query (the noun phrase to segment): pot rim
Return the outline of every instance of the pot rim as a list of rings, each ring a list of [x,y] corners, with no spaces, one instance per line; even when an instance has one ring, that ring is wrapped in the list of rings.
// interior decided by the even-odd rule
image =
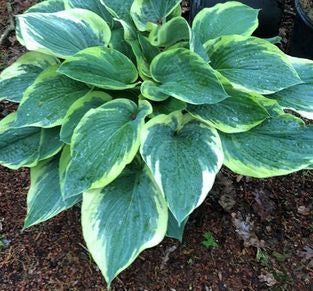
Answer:
[[[304,22],[306,25],[312,29],[313,29],[313,20],[309,18],[309,17],[305,11],[303,10],[300,0],[295,0],[295,5],[296,11],[299,16]]]

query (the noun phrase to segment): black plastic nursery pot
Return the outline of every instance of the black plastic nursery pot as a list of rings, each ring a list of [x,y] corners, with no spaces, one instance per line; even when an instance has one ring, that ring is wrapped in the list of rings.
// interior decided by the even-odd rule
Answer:
[[[311,20],[307,14],[303,9],[300,0],[295,1],[296,12],[296,16],[294,30],[292,39],[291,44],[289,50],[289,54],[293,56],[305,58],[313,59],[313,20]]]
[[[256,9],[261,9],[259,16],[259,26],[254,35],[259,37],[266,38],[274,37],[278,35],[282,16],[284,7],[284,0],[235,0]],[[211,7],[219,3],[224,3],[232,0],[191,0],[191,4],[190,21],[192,21],[196,14],[202,9],[207,7]]]

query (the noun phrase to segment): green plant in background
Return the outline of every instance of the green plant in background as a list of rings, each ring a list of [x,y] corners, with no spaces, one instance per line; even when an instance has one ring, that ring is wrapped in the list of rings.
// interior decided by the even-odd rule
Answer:
[[[219,247],[218,243],[215,239],[213,235],[209,230],[208,232],[204,233],[203,238],[204,236],[204,241],[203,239],[202,244],[205,248],[210,249],[217,248]]]
[[[313,62],[287,56],[269,41],[250,36],[258,25],[258,11],[236,2],[229,2],[201,11],[190,26],[181,15],[180,0],[46,0],[32,7],[24,14],[17,17],[17,38],[29,51],[1,73],[0,86],[0,98],[19,103],[18,109],[0,122],[0,164],[13,169],[31,167],[31,186],[27,199],[28,209],[24,227],[27,228],[46,220],[82,201],[81,212],[83,235],[89,250],[109,285],[121,271],[129,266],[144,249],[156,246],[166,235],[181,239],[184,227],[189,215],[204,201],[222,164],[239,174],[261,178],[288,174],[302,169],[311,168],[313,160],[313,129],[298,118],[284,112],[283,108],[290,108],[308,119],[313,117]]]
[[[257,250],[256,256],[256,260],[264,266],[267,266],[268,265],[270,261],[270,257],[268,253],[267,254],[266,250],[261,250],[263,249],[259,248]]]

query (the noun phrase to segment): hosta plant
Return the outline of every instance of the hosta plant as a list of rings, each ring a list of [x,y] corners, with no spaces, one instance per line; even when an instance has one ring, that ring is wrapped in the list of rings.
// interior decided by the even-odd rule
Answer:
[[[313,118],[313,61],[286,56],[274,43],[274,39],[261,39],[251,36],[258,25],[258,11],[237,2],[228,2],[201,11],[190,26],[181,15],[180,0],[48,0],[39,3],[17,17],[16,26],[17,38],[29,51],[1,73],[0,86],[0,98],[19,103],[17,111],[4,118],[0,124],[0,164],[12,169],[30,167],[31,185],[27,199],[27,215],[24,228],[40,223],[75,205],[81,206],[81,219],[84,239],[91,254],[109,284],[123,270],[130,265],[143,250],[157,245],[166,235],[180,239],[188,216],[202,203],[212,187],[216,175],[223,165],[238,174],[261,178],[283,175],[311,167],[313,163],[313,127],[305,125],[302,119],[283,110],[290,109],[305,118]]]

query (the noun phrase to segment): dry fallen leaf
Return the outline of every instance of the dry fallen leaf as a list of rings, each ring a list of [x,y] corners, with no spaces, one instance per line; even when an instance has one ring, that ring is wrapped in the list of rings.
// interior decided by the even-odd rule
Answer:
[[[253,229],[254,227],[254,223],[255,222],[251,221],[250,216],[247,216],[246,219],[243,219],[241,214],[232,213],[232,222],[235,228],[235,230],[242,239],[243,239],[245,248],[246,247],[253,246],[257,248],[261,248],[265,246],[265,242],[264,241],[259,239],[255,233]]]
[[[271,287],[277,284],[278,283],[274,277],[273,274],[269,273],[264,273],[266,274],[263,274],[258,277],[260,281],[265,283],[267,286]]]
[[[238,175],[236,178],[236,182],[238,183],[242,180],[243,176],[242,175]]]
[[[299,257],[300,255],[303,259],[304,263],[307,263],[308,265],[308,267],[313,268],[313,247],[311,246],[308,246],[304,247],[302,251],[299,252]]]
[[[274,213],[276,209],[276,205],[274,201],[271,198],[271,193],[267,191],[262,190],[258,190],[253,193],[254,194],[255,202],[253,206],[254,211],[260,216],[261,220],[264,220],[268,218]]]
[[[234,199],[234,196],[230,194],[224,194],[220,197],[219,202],[219,203],[223,208],[226,212],[228,212],[234,207],[236,203]]]
[[[304,216],[310,215],[310,211],[311,213],[310,209],[305,206],[301,206],[299,207],[298,208],[298,213]]]

